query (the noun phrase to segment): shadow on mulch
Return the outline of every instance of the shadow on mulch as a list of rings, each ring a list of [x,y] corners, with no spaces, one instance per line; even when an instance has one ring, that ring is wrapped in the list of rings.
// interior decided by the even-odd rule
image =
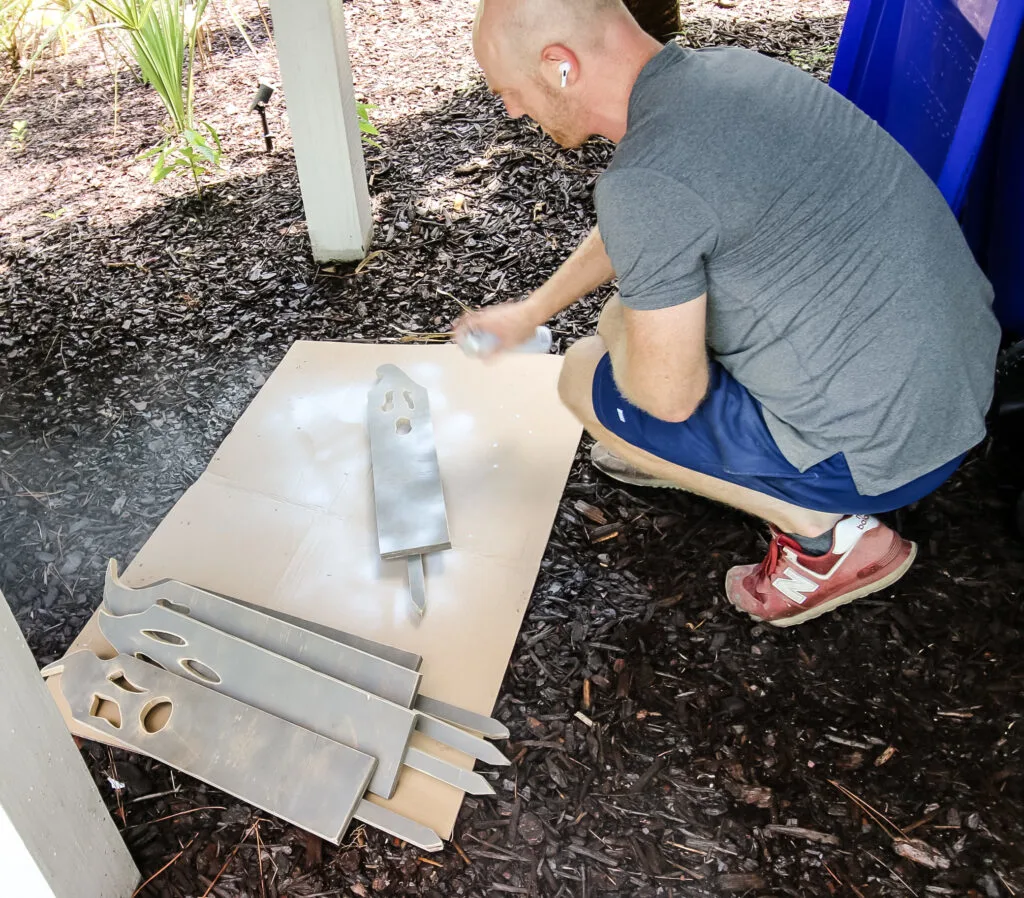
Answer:
[[[353,831],[350,844],[336,849],[275,820],[260,824],[267,895],[353,894],[706,895],[1009,895],[1024,888],[1024,791],[1020,721],[1024,667],[1020,597],[1024,551],[1009,529],[1013,458],[987,443],[939,493],[894,516],[902,531],[921,545],[920,561],[897,588],[789,632],[773,630],[736,615],[724,602],[721,582],[729,565],[754,560],[765,550],[760,526],[740,514],[682,494],[625,490],[594,475],[581,451],[570,479],[497,709],[512,731],[513,766],[492,775],[498,797],[467,800],[454,837],[468,860],[450,849],[432,864],[379,835]],[[575,151],[558,150],[529,123],[510,121],[478,85],[383,129],[381,149],[368,151],[379,253],[361,266],[315,267],[309,255],[292,156],[285,149],[258,175],[233,178],[211,189],[204,204],[176,197],[127,223],[61,219],[0,247],[0,581],[41,663],[60,655],[98,602],[107,557],[128,560],[199,471],[293,339],[399,340],[411,334],[446,330],[460,312],[455,298],[472,305],[512,298],[542,282],[594,223],[590,191],[612,148],[599,141]],[[190,847],[144,894],[201,895],[256,818],[254,810],[146,759],[87,744],[88,763],[145,876]],[[252,836],[216,885],[221,895],[261,895]],[[593,328],[604,290],[554,322],[561,348]],[[742,30],[738,38],[792,59],[799,26]],[[919,853],[949,869],[929,870],[892,850],[899,831],[928,843]],[[827,22],[800,45],[828,44]],[[106,777],[127,784],[116,795]]]

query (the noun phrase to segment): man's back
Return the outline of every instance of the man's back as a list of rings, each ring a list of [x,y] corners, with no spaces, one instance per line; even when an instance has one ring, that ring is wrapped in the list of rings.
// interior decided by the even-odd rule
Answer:
[[[663,308],[708,293],[708,345],[713,355],[762,403],[766,422],[783,453],[801,471],[843,450],[859,490],[868,496],[891,490],[963,453],[984,436],[983,416],[990,401],[999,330],[990,310],[991,289],[974,262],[951,213],[928,178],[887,134],[838,94],[793,67],[736,48],[692,52],[670,45],[644,68],[632,93],[628,129],[595,193],[601,233],[620,280],[623,302],[636,308]]]

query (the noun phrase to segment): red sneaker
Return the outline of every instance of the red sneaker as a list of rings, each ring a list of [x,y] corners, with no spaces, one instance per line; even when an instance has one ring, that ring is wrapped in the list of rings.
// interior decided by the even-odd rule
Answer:
[[[726,579],[726,596],[734,606],[754,618],[779,627],[800,624],[859,598],[883,589],[898,581],[910,567],[916,555],[917,545],[906,540],[872,516],[853,515],[843,518],[835,527],[831,551],[820,556],[808,555],[794,540],[772,528],[773,537],[766,559],[759,564],[734,567],[728,571]]]

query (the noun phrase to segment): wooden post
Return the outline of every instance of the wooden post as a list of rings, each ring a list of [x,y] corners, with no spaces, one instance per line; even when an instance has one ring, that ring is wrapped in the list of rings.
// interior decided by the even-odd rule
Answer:
[[[0,770],[0,853],[4,894],[28,898],[129,898],[140,876],[46,687],[14,617],[0,593]]]
[[[314,257],[318,261],[350,261],[362,258],[368,250],[373,228],[346,36],[342,0],[270,0],[273,25],[307,224]]]

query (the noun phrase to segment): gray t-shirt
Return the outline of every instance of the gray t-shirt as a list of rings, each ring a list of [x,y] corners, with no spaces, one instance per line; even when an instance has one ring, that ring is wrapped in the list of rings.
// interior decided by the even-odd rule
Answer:
[[[710,353],[761,403],[767,426],[786,458],[801,471],[843,451],[860,493],[874,496],[898,487],[950,461],[984,438],[984,416],[992,397],[999,327],[991,311],[992,289],[974,261],[953,216],[932,182],[892,138],[844,97],[797,68],[736,47],[694,51],[670,44],[644,67],[631,94],[627,131],[594,192],[600,230],[617,275],[623,304],[638,310],[666,308],[708,293],[707,342]]]

